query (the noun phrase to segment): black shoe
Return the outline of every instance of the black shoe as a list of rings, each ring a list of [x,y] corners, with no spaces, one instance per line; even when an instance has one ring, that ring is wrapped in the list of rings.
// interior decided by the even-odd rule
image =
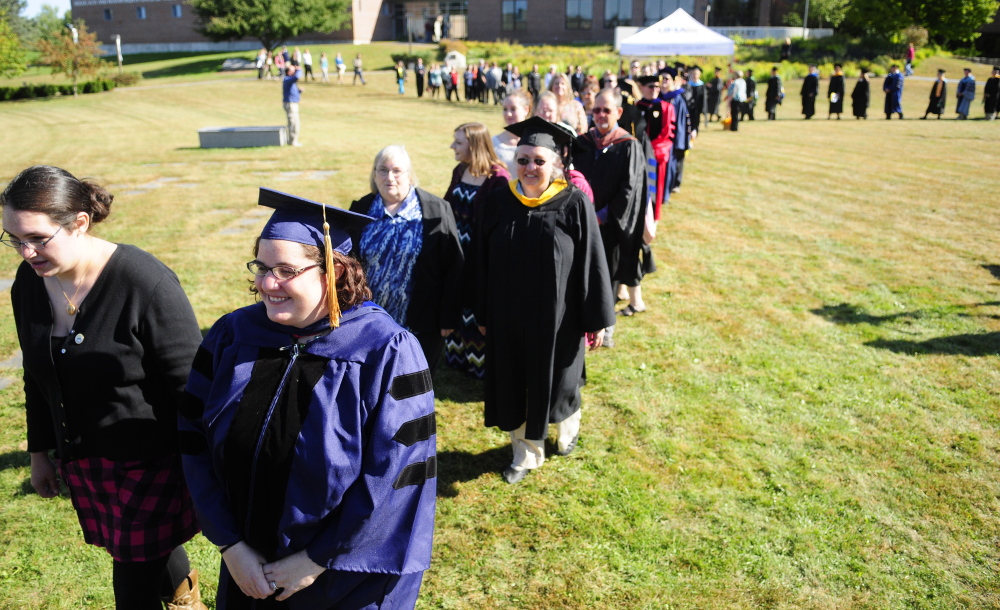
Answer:
[[[556,454],[560,456],[567,456],[574,451],[577,445],[579,435],[577,434],[571,441],[564,450],[557,450]]]
[[[528,469],[518,469],[509,466],[503,471],[502,475],[505,481],[509,484],[515,484],[523,480],[528,472]]]

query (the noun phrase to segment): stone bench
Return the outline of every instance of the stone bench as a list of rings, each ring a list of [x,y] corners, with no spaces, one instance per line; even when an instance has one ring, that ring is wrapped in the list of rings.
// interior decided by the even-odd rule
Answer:
[[[249,147],[282,146],[288,144],[287,131],[286,126],[253,126],[249,127],[207,127],[199,130],[200,148],[242,148]]]

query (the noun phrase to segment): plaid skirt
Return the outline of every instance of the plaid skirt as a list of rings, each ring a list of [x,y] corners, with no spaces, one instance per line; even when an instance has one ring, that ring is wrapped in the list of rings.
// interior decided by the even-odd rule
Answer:
[[[116,561],[137,562],[154,560],[165,556],[199,532],[192,502],[184,481],[179,455],[174,455],[150,460],[132,461],[110,460],[97,456],[60,462],[60,472],[70,491],[86,543],[105,548]]]

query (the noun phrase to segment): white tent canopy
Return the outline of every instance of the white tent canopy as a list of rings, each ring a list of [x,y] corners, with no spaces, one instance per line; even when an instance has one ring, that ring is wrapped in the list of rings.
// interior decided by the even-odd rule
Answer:
[[[657,56],[686,55],[704,56],[709,55],[733,55],[735,48],[733,40],[702,25],[684,10],[679,8],[675,12],[657,23],[642,30],[622,41],[620,45],[620,54],[624,56],[653,57]]]

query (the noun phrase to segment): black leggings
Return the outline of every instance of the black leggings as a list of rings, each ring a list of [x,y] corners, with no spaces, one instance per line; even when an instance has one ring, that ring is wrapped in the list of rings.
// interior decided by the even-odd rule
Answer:
[[[113,562],[113,585],[117,610],[163,610],[162,599],[172,600],[173,594],[188,576],[191,570],[189,561],[183,546],[179,546],[169,555],[153,561],[137,562],[122,562],[117,560]]]

